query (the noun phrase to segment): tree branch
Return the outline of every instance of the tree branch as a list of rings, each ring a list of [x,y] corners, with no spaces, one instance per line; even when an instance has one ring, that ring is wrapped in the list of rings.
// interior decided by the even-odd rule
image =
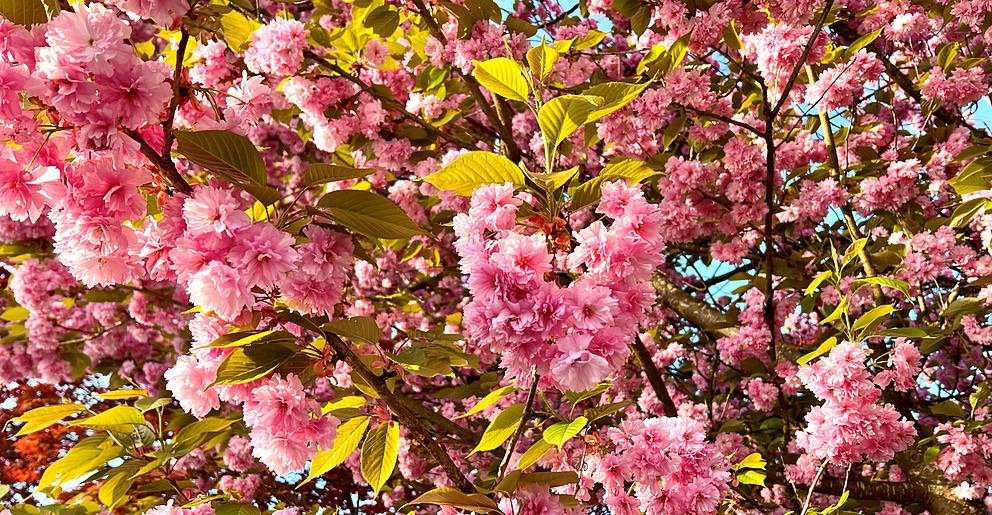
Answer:
[[[678,413],[677,408],[667,389],[663,378],[654,363],[651,354],[642,342],[636,336],[631,345],[635,351],[640,362],[643,370],[662,405],[665,415],[669,417],[676,417]]]
[[[402,400],[391,390],[382,378],[374,374],[364,363],[351,347],[342,340],[336,334],[321,331],[323,337],[331,345],[338,357],[344,361],[373,389],[396,416],[400,423],[407,428],[414,437],[440,465],[451,482],[464,492],[470,493],[475,491],[474,486],[461,471],[444,449],[442,445],[431,436],[430,432],[423,424],[420,417]]]

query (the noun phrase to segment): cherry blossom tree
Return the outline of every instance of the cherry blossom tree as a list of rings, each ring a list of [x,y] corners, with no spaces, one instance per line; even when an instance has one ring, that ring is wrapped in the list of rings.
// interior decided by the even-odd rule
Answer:
[[[6,399],[0,406],[0,514],[302,515],[331,510],[341,513],[884,514],[974,514],[992,511],[992,255],[992,132],[984,126],[992,107],[992,3],[982,0],[777,1],[617,0],[544,1],[426,0],[3,0],[0,9],[0,382]]]

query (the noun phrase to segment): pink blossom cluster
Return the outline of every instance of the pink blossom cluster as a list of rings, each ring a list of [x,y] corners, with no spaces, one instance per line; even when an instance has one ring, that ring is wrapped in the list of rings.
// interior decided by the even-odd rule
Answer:
[[[805,101],[819,110],[830,111],[845,107],[859,100],[866,90],[872,87],[873,83],[877,82],[884,70],[883,64],[873,55],[862,49],[853,55],[848,62],[837,64],[820,74],[816,81],[808,87],[805,93]]]
[[[861,193],[854,198],[853,203],[858,212],[864,215],[880,210],[895,211],[918,195],[918,183],[921,170],[921,163],[916,159],[890,163],[884,175],[877,178],[872,177],[863,180],[860,185]]]
[[[249,70],[255,73],[263,73],[281,76],[288,76],[294,74],[300,67],[304,59],[304,52],[307,47],[307,32],[303,23],[292,19],[276,18],[253,32],[249,46],[244,55],[245,64]]]
[[[955,68],[949,74],[938,68],[934,68],[922,88],[923,95],[927,98],[939,101],[951,107],[960,108],[977,101],[987,94],[989,89],[989,81],[981,67],[974,67],[970,68]]]
[[[28,91],[56,109],[64,121],[78,125],[83,133],[79,136],[88,142],[91,148],[104,148],[115,145],[114,139],[118,139],[118,124],[132,130],[158,122],[160,114],[172,96],[169,67],[158,61],[142,61],[127,42],[132,33],[130,27],[111,10],[100,4],[77,2],[71,11],[63,11],[45,25],[44,40],[38,41],[34,60],[22,60],[21,64],[31,68],[31,78],[25,86]]]
[[[646,201],[639,189],[619,182],[605,182],[597,212],[612,220],[609,225],[598,220],[574,235],[578,245],[570,252],[553,256],[549,248],[551,236],[516,223],[516,215],[521,202],[509,184],[484,186],[474,192],[469,212],[457,215],[453,224],[458,238],[455,243],[473,298],[465,308],[463,325],[469,340],[498,355],[510,376],[526,376],[532,365],[541,376],[551,376],[565,389],[580,391],[589,389],[622,365],[629,354],[628,345],[653,298],[650,276],[660,262],[659,209]],[[555,273],[582,273],[565,287],[558,284]]]
[[[812,457],[837,465],[845,465],[865,460],[886,462],[913,443],[916,433],[912,422],[904,420],[892,405],[879,403],[882,392],[872,381],[871,375],[865,366],[866,350],[855,342],[842,342],[833,348],[828,355],[811,364],[800,367],[797,375],[813,394],[824,401],[823,405],[813,407],[806,416],[807,427],[796,434],[796,444]],[[904,381],[899,375],[911,373],[911,365],[901,364],[894,369],[897,380]]]
[[[217,375],[217,367],[235,350],[228,348],[198,348],[190,355],[179,356],[176,365],[165,373],[167,386],[184,410],[200,418],[219,408],[222,401],[241,405],[245,423],[250,428],[249,439],[252,455],[272,471],[280,475],[299,470],[316,454],[318,447],[328,448],[333,441],[338,421],[334,416],[321,414],[320,405],[308,394],[299,378],[291,373],[284,378],[277,374],[245,384],[233,385],[214,385]],[[245,455],[244,442],[240,442],[226,459],[238,468],[246,469],[251,466],[250,458]],[[216,330],[215,323],[204,317],[199,317],[196,321],[198,331],[209,333]]]
[[[716,445],[706,441],[706,426],[699,421],[684,417],[665,417],[640,420],[626,420],[617,428],[608,429],[607,434],[614,447],[611,453],[592,458],[592,478],[605,487],[604,502],[614,515],[637,515],[641,513],[664,513],[709,514],[715,512],[731,477],[729,471],[730,463]],[[633,483],[632,494],[627,487],[628,483]]]
[[[808,64],[812,65],[818,62],[826,50],[827,37],[820,31],[805,62],[799,63],[805,48],[813,32],[813,26],[793,26],[786,23],[769,24],[763,31],[743,36],[744,52],[747,57],[755,62],[759,72],[777,97],[785,87],[792,72],[799,65]],[[804,89],[798,83],[793,89],[797,94]],[[778,101],[774,96],[772,101]]]

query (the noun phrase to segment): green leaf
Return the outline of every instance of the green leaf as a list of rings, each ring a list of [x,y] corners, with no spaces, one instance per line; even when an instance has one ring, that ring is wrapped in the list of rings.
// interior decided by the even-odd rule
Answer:
[[[398,27],[400,20],[399,12],[387,5],[382,5],[371,11],[365,18],[363,22],[364,26],[372,28],[375,33],[383,38],[387,38],[391,37]]]
[[[527,52],[526,56],[532,75],[539,81],[543,82],[551,72],[560,55],[558,51],[553,47],[546,44],[542,41],[540,45],[533,48]]]
[[[799,365],[805,365],[814,359],[830,351],[838,342],[836,337],[830,337],[822,343],[813,351],[800,357],[797,361]]]
[[[3,0],[0,4],[0,15],[15,24],[29,27],[33,25],[45,23],[59,13],[59,9],[58,2],[53,0]]]
[[[544,430],[543,435],[543,439],[549,443],[555,445],[560,448],[568,441],[575,436],[586,426],[588,420],[585,416],[580,416],[570,422],[560,422],[553,425]]]
[[[145,425],[146,421],[141,411],[133,407],[121,405],[122,406],[116,406],[90,417],[80,419],[73,421],[71,425],[126,433],[131,431],[137,426]]]
[[[105,400],[119,400],[140,397],[147,397],[149,394],[147,390],[143,389],[119,389],[119,390],[97,393],[96,395]]]
[[[748,470],[737,475],[737,479],[740,483],[764,486],[767,475],[765,473],[754,470]]]
[[[236,10],[232,10],[220,16],[220,22],[224,39],[228,46],[232,51],[237,52],[243,51],[250,40],[253,32],[261,26],[259,23],[248,18]]]
[[[419,504],[431,504],[445,506],[450,506],[467,511],[486,514],[491,513],[501,513],[495,502],[485,495],[478,493],[467,494],[453,488],[441,487],[428,491],[415,499],[399,510],[406,513],[406,507]]]
[[[310,164],[302,176],[302,182],[307,188],[326,183],[350,179],[362,178],[375,172],[374,170],[363,168],[356,168],[339,165],[320,163]]]
[[[512,493],[519,487],[531,484],[538,484],[548,488],[553,488],[570,484],[575,484],[578,480],[578,474],[573,471],[550,472],[544,471],[529,473],[524,473],[520,470],[516,470],[508,475],[494,487],[494,490],[499,492]]]
[[[848,499],[850,494],[850,490],[844,490],[839,498],[837,503],[824,509],[819,515],[829,515],[836,512],[842,508],[846,503]]]
[[[26,308],[22,306],[11,306],[4,310],[0,315],[0,319],[9,322],[19,322],[27,319],[31,312]]]
[[[893,305],[883,305],[882,306],[878,306],[863,314],[852,324],[852,330],[859,331],[863,329],[867,332],[879,322],[881,318],[886,316],[896,310]]]
[[[267,183],[267,171],[260,153],[247,137],[227,131],[219,130],[206,130],[204,131],[177,131],[178,152],[191,161],[211,171],[231,177],[240,182],[252,182],[263,184]]]
[[[843,296],[836,307],[829,315],[820,321],[820,324],[828,324],[841,319],[841,317],[845,314],[847,310],[848,300],[847,296]]]
[[[598,176],[574,188],[571,193],[571,210],[575,211],[599,201],[601,194],[601,189],[604,182],[619,180],[626,180],[628,184],[640,182],[660,174],[649,167],[644,162],[634,159],[625,159],[606,165]]]
[[[231,419],[215,417],[208,417],[188,424],[178,431],[173,439],[173,454],[178,455],[184,455],[194,450],[207,441],[215,434],[224,431],[235,423],[235,420]]]
[[[520,458],[517,464],[517,468],[520,470],[525,470],[538,461],[553,448],[553,445],[549,443],[542,438],[538,440],[528,448]]]
[[[508,159],[500,155],[484,151],[472,151],[460,155],[448,165],[423,179],[441,190],[452,191],[461,196],[471,196],[475,189],[485,184],[496,184],[511,183],[516,187],[524,186],[525,178],[522,170]]]
[[[737,463],[731,467],[735,470],[744,469],[759,469],[764,470],[767,464],[767,463],[762,457],[760,453],[751,453],[738,463]]]
[[[12,419],[13,422],[22,422],[24,424],[14,436],[21,436],[45,429],[59,422],[65,418],[85,410],[85,406],[81,404],[63,404],[65,405],[44,406],[30,410],[19,416]]]
[[[605,38],[607,34],[603,32],[595,30],[589,30],[585,35],[574,41],[570,48],[573,50],[581,50],[594,47],[601,43]]]
[[[723,33],[723,38],[728,47],[737,50],[742,50],[744,46],[734,20],[731,20],[727,27],[724,28]]]
[[[194,163],[199,165],[252,195],[264,205],[270,205],[279,201],[282,197],[276,190],[267,184],[267,171],[260,153],[247,137],[227,131],[219,130],[207,130],[205,131],[177,131],[178,152]]]
[[[371,430],[362,446],[361,455],[361,471],[363,476],[377,494],[392,474],[398,457],[399,435],[399,426],[394,422],[387,422]]]
[[[378,343],[381,334],[381,330],[376,323],[374,318],[367,316],[350,317],[345,320],[335,320],[324,325],[324,329],[340,336],[355,340],[360,340],[369,343],[374,344]]]
[[[304,484],[322,475],[343,463],[350,457],[357,448],[369,425],[371,419],[367,416],[358,416],[343,422],[337,429],[335,439],[331,449],[319,451],[312,460],[308,476],[300,485]]]
[[[37,485],[37,490],[42,492],[51,493],[53,489],[89,475],[99,467],[111,460],[120,456],[123,449],[115,444],[105,435],[100,435],[85,438],[74,446],[61,458],[50,464],[44,471]]]
[[[557,172],[542,174],[530,174],[530,177],[545,191],[549,193],[555,192],[569,183],[572,179],[578,175],[579,167],[575,166],[567,170]]]
[[[882,30],[881,28],[860,37],[849,45],[849,46],[845,52],[846,58],[850,59],[854,54],[870,45],[872,42],[880,36]]]
[[[804,296],[807,296],[815,292],[818,287],[826,280],[830,278],[833,274],[833,272],[829,270],[819,273],[810,283],[807,287],[804,292]]]
[[[216,515],[260,515],[260,510],[255,506],[250,504],[230,502],[220,502],[218,503],[213,503],[214,513]]]
[[[528,97],[528,86],[519,66],[514,60],[504,57],[500,57],[484,61],[473,61],[475,68],[472,75],[484,87],[495,94],[511,100],[526,102]]]
[[[942,310],[941,315],[942,318],[953,318],[965,315],[978,313],[984,311],[985,305],[983,301],[977,298],[963,297],[952,301],[947,307]]]
[[[339,410],[355,408],[359,408],[365,404],[365,398],[361,396],[345,396],[325,404],[322,408],[322,414],[324,414]],[[340,434],[340,428],[337,433]]]
[[[965,417],[966,415],[962,407],[952,400],[946,400],[930,407],[930,412],[936,415],[940,415],[957,418]]]
[[[844,266],[857,257],[860,252],[864,249],[867,243],[867,238],[861,238],[854,241],[846,250],[841,261]]]
[[[865,285],[876,285],[883,286],[895,289],[901,292],[908,297],[909,295],[909,284],[903,281],[884,277],[867,277],[869,278],[858,279],[852,282],[852,286],[854,286],[856,290]]]
[[[318,204],[321,208],[325,208],[337,222],[368,237],[390,239],[403,239],[424,233],[402,209],[386,198],[372,192],[356,190],[341,190],[330,192],[323,196]]]
[[[247,383],[267,375],[289,360],[297,353],[298,349],[295,345],[288,344],[281,342],[271,342],[252,345],[236,348],[218,367],[216,379],[213,384],[225,384],[230,385]]]
[[[586,123],[596,108],[602,106],[604,100],[600,97],[581,95],[563,95],[552,99],[541,107],[538,113],[538,122],[550,153],[557,149],[561,142],[568,138],[580,127]]]
[[[602,104],[595,108],[587,117],[587,123],[596,121],[623,108],[638,97],[650,84],[650,82],[638,83],[614,82],[607,82],[590,87],[584,91],[583,95],[602,98]]]
[[[112,470],[108,475],[101,485],[98,491],[98,498],[103,504],[109,508],[113,508],[126,499],[127,494],[135,480],[134,475],[138,468],[136,462],[131,461]]]
[[[521,402],[510,406],[499,413],[489,424],[481,438],[479,443],[470,454],[473,454],[480,451],[487,451],[500,447],[516,430],[522,419],[525,407]]]
[[[515,387],[511,385],[508,385],[495,390],[489,393],[481,399],[470,409],[465,413],[454,418],[454,420],[467,417],[478,413],[494,404],[507,395],[517,391]]]
[[[976,215],[987,210],[989,202],[987,198],[980,197],[971,199],[962,203],[955,209],[950,218],[949,225],[953,228],[958,228],[967,226]]]
[[[263,331],[249,330],[251,331],[240,331],[224,335],[212,342],[203,348],[224,348],[241,347],[258,342],[287,341],[295,341],[297,337],[286,331],[267,330]]]

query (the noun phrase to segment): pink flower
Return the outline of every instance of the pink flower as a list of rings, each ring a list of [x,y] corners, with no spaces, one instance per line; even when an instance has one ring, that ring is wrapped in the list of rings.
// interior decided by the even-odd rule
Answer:
[[[250,45],[244,56],[245,63],[249,70],[255,73],[266,73],[284,76],[292,75],[298,70],[304,59],[303,51],[307,46],[307,32],[304,25],[300,21],[278,18],[254,31]]]
[[[58,180],[60,174],[58,169],[54,167],[36,167],[31,173],[15,162],[0,158],[0,216],[7,216],[16,221],[29,220],[34,223],[39,219],[50,197],[46,192],[48,185]]]
[[[194,416],[200,418],[204,417],[212,410],[220,407],[220,401],[215,390],[209,386],[216,378],[216,369],[202,364],[194,357],[189,355],[183,355],[178,358],[176,363],[172,368],[165,372],[166,385],[183,409]]]
[[[191,301],[200,306],[205,310],[215,312],[220,318],[230,321],[238,317],[244,308],[254,303],[254,297],[247,285],[246,280],[240,272],[220,262],[214,261],[205,266],[192,276],[187,288]]]
[[[100,89],[100,100],[101,108],[111,110],[126,128],[137,129],[147,124],[156,123],[173,94],[171,84],[166,80],[169,76],[169,68],[162,63],[137,61],[133,66],[116,67],[108,73],[96,75],[96,83]]]
[[[545,273],[551,271],[551,256],[548,251],[544,235],[538,234],[527,236],[516,233],[510,233],[500,243],[499,251],[492,256],[492,262],[499,268],[515,277],[522,282],[542,278]]]
[[[592,354],[588,349],[592,340],[591,336],[583,334],[570,334],[558,340],[557,345],[557,356],[551,361],[551,370],[555,379],[563,386],[569,390],[578,392],[588,390],[596,385],[610,373],[610,368],[607,360],[600,356]]]
[[[192,197],[185,200],[183,208],[183,215],[186,221],[189,232],[193,234],[216,233],[233,235],[235,230],[250,224],[249,216],[242,210],[240,203],[233,196],[229,190],[208,186],[204,186],[196,189]]]
[[[617,309],[618,303],[616,299],[611,296],[611,290],[605,287],[592,285],[587,281],[579,281],[571,286],[565,291],[568,304],[567,312],[571,314],[574,326],[580,329],[593,331],[611,324],[614,320],[613,311]]]
[[[261,287],[267,289],[275,285],[282,275],[290,271],[299,260],[299,254],[293,247],[295,241],[292,236],[268,223],[262,222],[250,225],[239,232],[234,244],[228,255],[228,260],[233,267],[244,271],[249,285]]]
[[[517,209],[523,202],[519,199],[514,197],[514,189],[512,183],[494,184],[485,185],[477,189],[473,194],[471,202],[470,215],[473,219],[483,221],[486,227],[493,230],[508,230],[512,228],[516,220]]]
[[[225,99],[225,118],[241,123],[257,124],[261,116],[269,113],[272,109],[272,98],[271,89],[264,82],[264,77],[258,76],[249,76],[245,74],[240,81],[228,89]]]

